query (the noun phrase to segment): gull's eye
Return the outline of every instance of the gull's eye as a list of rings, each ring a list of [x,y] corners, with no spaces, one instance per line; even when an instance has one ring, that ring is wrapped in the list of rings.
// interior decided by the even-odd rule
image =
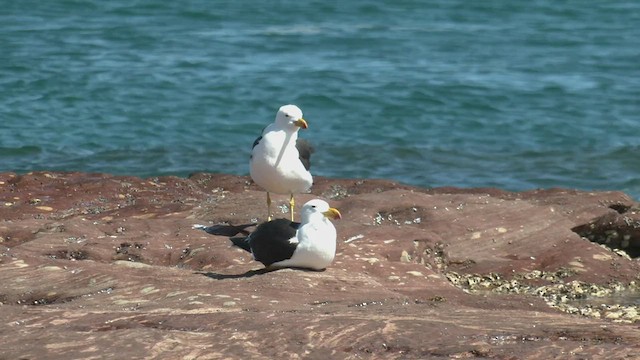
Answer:
[[[286,114],[284,115],[288,118],[292,117],[290,116],[292,115]]]
[[[313,208],[316,208],[316,206],[314,205],[310,206]]]

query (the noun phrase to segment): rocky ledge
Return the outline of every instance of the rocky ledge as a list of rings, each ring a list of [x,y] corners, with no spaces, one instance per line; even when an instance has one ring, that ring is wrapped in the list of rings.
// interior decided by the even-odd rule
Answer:
[[[173,359],[258,358],[352,359],[375,358],[634,358],[640,349],[639,298],[640,213],[637,202],[621,192],[586,192],[558,189],[514,193],[493,189],[415,188],[388,181],[316,178],[313,193],[297,197],[298,205],[313,197],[322,197],[341,210],[344,220],[335,222],[338,232],[338,252],[333,266],[322,272],[287,269],[265,273],[246,253],[230,246],[228,237],[251,230],[265,215],[265,194],[245,177],[198,173],[188,178],[166,177],[145,179],[101,174],[38,172],[24,175],[0,173],[0,321],[0,358],[43,359],[169,358]],[[217,225],[215,235],[191,228],[193,224]],[[286,210],[286,195],[275,199]]]

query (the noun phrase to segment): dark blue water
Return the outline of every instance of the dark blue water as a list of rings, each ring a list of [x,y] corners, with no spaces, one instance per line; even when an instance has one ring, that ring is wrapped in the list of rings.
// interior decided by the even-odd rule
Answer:
[[[311,127],[302,134],[317,146],[312,168],[314,174],[334,177],[385,178],[422,186],[493,186],[511,190],[556,187],[621,190],[640,198],[640,1],[561,1],[543,0],[523,2],[446,0],[342,2],[250,1],[23,1],[0,0],[0,171],[61,170],[93,171],[145,176],[172,174],[184,176],[196,170],[248,175],[248,156],[253,140],[282,104],[293,103],[301,107]]]

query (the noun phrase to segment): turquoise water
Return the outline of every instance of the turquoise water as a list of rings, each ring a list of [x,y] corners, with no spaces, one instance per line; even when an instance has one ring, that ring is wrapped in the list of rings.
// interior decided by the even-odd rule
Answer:
[[[171,174],[184,176],[196,170],[248,175],[248,156],[253,140],[282,104],[295,103],[301,107],[311,127],[302,134],[318,148],[312,160],[313,174],[334,177],[387,178],[421,186],[492,186],[510,190],[556,187],[621,190],[640,198],[640,1],[466,1],[460,0],[402,1],[177,1],[18,1],[0,0],[0,171],[73,170],[148,176]]]

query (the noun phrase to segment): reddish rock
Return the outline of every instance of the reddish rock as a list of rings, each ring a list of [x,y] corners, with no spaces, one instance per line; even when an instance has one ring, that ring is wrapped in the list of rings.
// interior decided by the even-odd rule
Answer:
[[[334,223],[338,231],[338,252],[333,266],[322,272],[286,269],[267,273],[246,253],[231,246],[228,237],[248,231],[265,218],[265,194],[245,177],[199,173],[187,178],[165,177],[146,179],[96,174],[40,172],[23,175],[0,173],[0,319],[2,323],[0,358],[42,359],[177,358],[337,358],[484,358],[507,359],[534,358],[634,358],[640,349],[637,304],[604,310],[589,297],[574,307],[562,297],[585,297],[583,291],[608,291],[625,287],[627,296],[638,301],[633,282],[638,282],[639,260],[597,244],[604,243],[635,257],[639,241],[637,203],[621,192],[585,192],[557,189],[513,193],[494,189],[417,188],[381,180],[316,179],[312,194],[297,196],[297,205],[319,196],[341,211],[343,219]],[[192,228],[192,224],[221,225],[216,236]],[[289,200],[284,196],[274,199],[281,206]],[[554,298],[566,305],[554,306]]]

